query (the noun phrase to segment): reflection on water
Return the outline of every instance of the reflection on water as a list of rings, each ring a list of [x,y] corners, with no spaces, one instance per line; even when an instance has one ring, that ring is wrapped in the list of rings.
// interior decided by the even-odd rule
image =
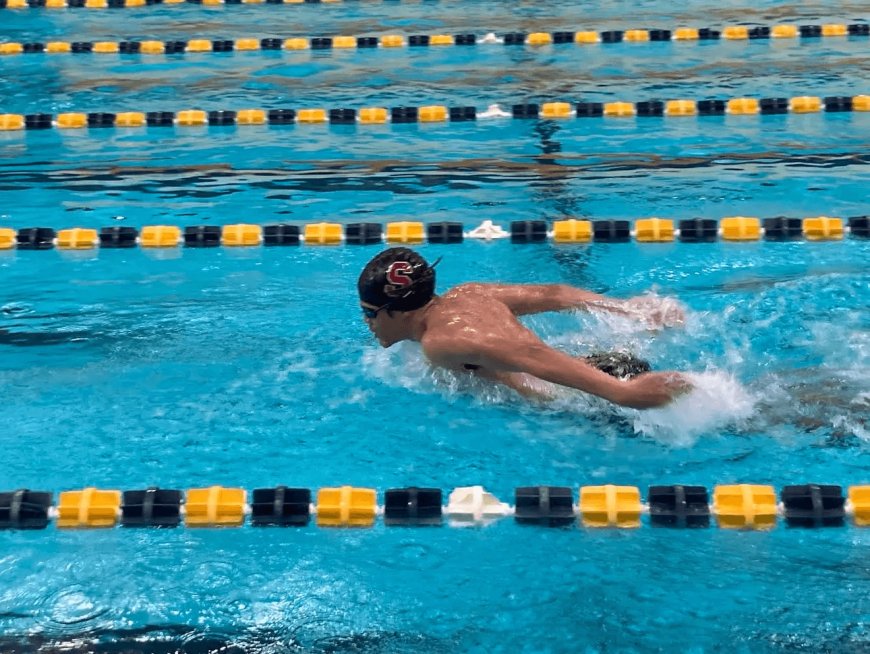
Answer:
[[[24,189],[38,184],[42,188],[72,189],[83,192],[104,192],[114,189],[179,198],[231,193],[246,190],[263,191],[290,189],[324,192],[351,189],[358,191],[389,190],[400,193],[438,192],[459,181],[479,185],[534,181],[539,179],[546,184],[559,179],[583,179],[599,174],[645,175],[664,170],[707,169],[713,171],[735,166],[752,166],[756,169],[769,169],[773,173],[797,169],[833,169],[870,165],[870,156],[865,151],[841,152],[721,152],[714,155],[674,156],[646,153],[562,152],[553,128],[541,127],[536,135],[541,142],[543,153],[531,160],[521,157],[506,159],[461,159],[446,161],[431,161],[390,159],[358,161],[291,161],[282,169],[247,169],[226,163],[192,166],[117,166],[51,170],[49,166],[17,168],[10,165],[0,170],[0,187],[8,191]],[[807,146],[793,144],[795,148]]]

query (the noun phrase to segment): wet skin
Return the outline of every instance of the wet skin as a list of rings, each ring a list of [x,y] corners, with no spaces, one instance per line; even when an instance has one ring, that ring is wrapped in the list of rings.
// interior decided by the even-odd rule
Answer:
[[[516,319],[520,315],[577,308],[606,311],[636,317],[654,328],[682,324],[683,314],[677,305],[651,302],[649,297],[617,300],[565,285],[508,285],[471,283],[455,287],[442,296],[436,296],[422,308],[406,312],[381,310],[374,318],[365,318],[369,328],[384,348],[405,339],[417,341],[432,364],[456,371],[463,371],[504,384],[527,396],[546,397],[546,390],[539,384],[541,380],[585,391],[621,405],[639,409],[663,406],[692,387],[680,373],[670,372],[645,373],[628,380],[618,380],[582,361],[548,346]],[[363,308],[378,308],[362,303]]]

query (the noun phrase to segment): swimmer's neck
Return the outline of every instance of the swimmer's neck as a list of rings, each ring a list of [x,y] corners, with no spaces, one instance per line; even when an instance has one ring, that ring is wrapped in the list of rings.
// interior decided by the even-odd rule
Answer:
[[[420,343],[428,328],[427,321],[430,310],[438,304],[440,299],[438,295],[434,295],[430,301],[421,308],[405,313],[407,335],[405,340],[409,340]]]

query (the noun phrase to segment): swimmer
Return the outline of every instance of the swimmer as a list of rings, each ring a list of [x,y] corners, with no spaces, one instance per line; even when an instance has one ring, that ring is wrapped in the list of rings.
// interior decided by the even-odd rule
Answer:
[[[366,265],[357,281],[360,303],[366,324],[384,348],[406,339],[419,342],[426,357],[434,365],[500,383],[528,397],[547,397],[541,389],[540,380],[584,391],[623,406],[639,409],[660,407],[693,388],[686,378],[675,372],[647,372],[649,366],[631,369],[610,364],[612,375],[599,369],[595,360],[578,359],[548,346],[518,320],[517,316],[570,309],[602,310],[641,319],[653,328],[683,324],[684,314],[678,305],[657,302],[647,297],[617,300],[566,285],[501,284],[467,283],[454,287],[441,296],[435,295],[435,263],[430,266],[422,256],[410,249],[398,247],[383,251]]]

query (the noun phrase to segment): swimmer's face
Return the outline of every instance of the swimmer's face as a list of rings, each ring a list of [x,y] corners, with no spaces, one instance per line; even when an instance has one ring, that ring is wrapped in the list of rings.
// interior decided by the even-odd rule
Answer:
[[[375,336],[382,347],[386,348],[403,339],[400,332],[396,314],[390,315],[386,309],[379,309],[365,302],[361,302],[361,307],[363,311],[363,318],[372,334]]]

